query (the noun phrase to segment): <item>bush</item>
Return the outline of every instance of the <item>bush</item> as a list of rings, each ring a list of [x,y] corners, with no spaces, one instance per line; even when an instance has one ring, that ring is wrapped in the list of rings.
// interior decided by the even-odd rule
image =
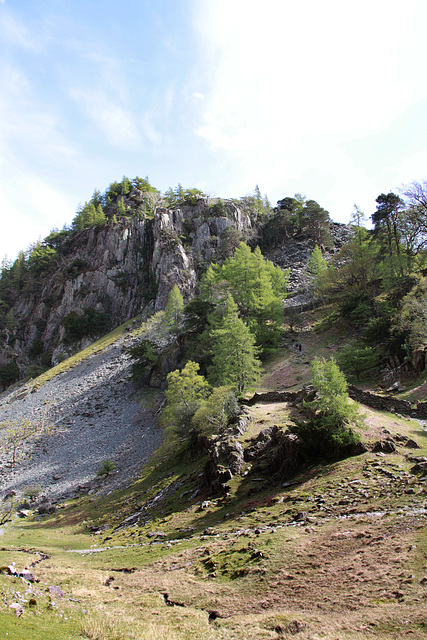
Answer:
[[[152,367],[157,361],[159,356],[158,355],[157,347],[150,339],[141,339],[136,345],[132,346],[127,350],[133,361],[132,367],[132,375],[134,379],[137,379],[143,375],[148,367]]]
[[[344,455],[349,448],[360,441],[350,426],[359,424],[364,420],[356,405],[351,404],[347,392],[347,383],[344,375],[341,371],[333,358],[328,361],[322,358],[315,358],[312,364],[312,382],[315,392],[315,400],[303,402],[303,412],[307,419],[296,423],[290,430],[303,438],[307,452],[312,457],[336,458]]]
[[[70,343],[81,339],[84,337],[92,337],[106,333],[110,327],[111,321],[111,317],[107,314],[96,310],[92,308],[89,308],[84,311],[83,315],[78,315],[75,311],[71,311],[63,320],[62,323],[66,330],[66,341]]]
[[[98,470],[96,475],[99,477],[106,477],[116,468],[115,463],[110,460],[103,460],[100,467]]]
[[[231,419],[235,418],[239,412],[239,407],[236,396],[232,389],[228,386],[215,387],[212,393],[207,400],[202,402],[192,419],[192,425],[198,433],[209,436],[219,434],[223,431]]]
[[[379,363],[378,355],[375,352],[371,347],[366,347],[364,348],[348,345],[343,347],[337,358],[342,369],[347,373],[355,375],[358,381],[362,372],[375,368]]]
[[[14,362],[1,365],[0,366],[0,386],[6,387],[18,380],[20,376],[19,366]]]

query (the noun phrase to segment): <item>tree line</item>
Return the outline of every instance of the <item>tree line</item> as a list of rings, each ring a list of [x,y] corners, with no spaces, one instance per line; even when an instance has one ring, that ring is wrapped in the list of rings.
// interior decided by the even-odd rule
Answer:
[[[352,238],[331,261],[326,262],[318,246],[312,253],[311,265],[316,295],[325,301],[332,302],[340,318],[354,330],[355,343],[345,348],[341,357],[342,365],[359,379],[361,372],[380,366],[387,367],[397,378],[404,370],[418,372],[426,367],[427,330],[427,181],[421,183],[415,182],[402,188],[400,193],[380,194],[376,200],[376,211],[371,215],[372,229],[365,229],[366,219],[362,211],[355,205],[352,218],[353,228]]]

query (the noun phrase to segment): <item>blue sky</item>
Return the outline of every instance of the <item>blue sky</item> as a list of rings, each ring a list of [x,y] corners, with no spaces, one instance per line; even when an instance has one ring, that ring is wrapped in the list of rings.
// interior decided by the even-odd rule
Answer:
[[[163,191],[170,186],[198,187],[215,196],[238,197],[252,192],[257,183],[273,204],[279,199],[299,192],[319,202],[336,221],[347,222],[355,202],[370,216],[377,196],[415,180],[427,180],[427,82],[425,73],[427,4],[424,0],[360,0],[356,4],[335,0],[121,0],[0,0],[0,257],[13,257],[53,229],[70,223],[79,204],[89,199],[96,188],[104,191],[112,181],[148,175],[152,184]]]

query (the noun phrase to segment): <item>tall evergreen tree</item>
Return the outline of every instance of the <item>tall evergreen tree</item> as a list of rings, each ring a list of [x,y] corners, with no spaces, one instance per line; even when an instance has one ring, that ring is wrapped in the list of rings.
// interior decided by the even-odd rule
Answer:
[[[163,318],[163,322],[168,328],[172,329],[177,327],[181,319],[183,314],[184,304],[183,297],[178,286],[175,284],[170,293],[168,299],[165,309],[165,313]]]
[[[261,364],[257,356],[257,349],[255,343],[255,338],[238,314],[238,307],[230,294],[227,299],[224,316],[218,327],[211,331],[211,338],[214,345],[212,363],[209,373],[209,380],[216,385],[231,385],[240,395],[259,377]]]

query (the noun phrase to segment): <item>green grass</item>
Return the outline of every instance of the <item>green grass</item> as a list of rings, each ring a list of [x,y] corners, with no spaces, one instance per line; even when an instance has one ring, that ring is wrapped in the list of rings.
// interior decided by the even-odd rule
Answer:
[[[369,453],[328,465],[310,465],[293,479],[297,485],[269,484],[269,468],[231,479],[229,496],[212,498],[205,494],[201,476],[208,458],[200,453],[186,452],[182,442],[167,438],[141,473],[140,479],[126,489],[99,497],[84,496],[57,510],[52,516],[27,518],[6,525],[0,539],[0,566],[14,561],[19,568],[37,561],[33,569],[40,593],[35,611],[26,606],[20,619],[9,609],[0,609],[0,640],[74,639],[105,640],[276,640],[280,638],[360,640],[391,640],[407,619],[406,629],[415,640],[422,639],[425,628],[420,612],[426,588],[419,582],[424,577],[427,555],[425,518],[414,513],[426,502],[426,487],[411,475],[407,454],[427,455],[427,435],[416,421],[366,408],[367,422],[361,437],[371,441],[401,433],[415,439],[423,448],[413,451],[399,445],[396,453],[384,456]],[[248,432],[239,439],[245,445],[263,429],[274,424],[284,427],[290,418],[290,408],[284,403],[255,405]],[[304,358],[330,353],[329,345],[346,337],[331,326],[324,335],[306,334]],[[304,384],[306,367],[292,351],[285,349],[267,362],[266,377],[288,366],[302,374],[298,385]],[[125,324],[68,362],[72,366],[121,337]],[[10,600],[23,582],[0,574],[0,591]],[[46,586],[61,586],[65,597],[51,610]],[[122,527],[124,519],[142,510],[142,521]],[[408,585],[400,580],[409,573],[416,577]],[[303,522],[294,521],[300,513],[308,514]],[[199,506],[207,497],[210,505],[204,510]],[[397,600],[394,591],[404,593],[403,601]],[[210,622],[208,616],[213,610],[219,615]],[[358,588],[362,605],[358,608],[358,595],[352,595]],[[310,312],[310,322],[313,327],[316,312]],[[40,551],[50,557],[40,562]],[[109,528],[98,533],[97,529],[108,524]]]

